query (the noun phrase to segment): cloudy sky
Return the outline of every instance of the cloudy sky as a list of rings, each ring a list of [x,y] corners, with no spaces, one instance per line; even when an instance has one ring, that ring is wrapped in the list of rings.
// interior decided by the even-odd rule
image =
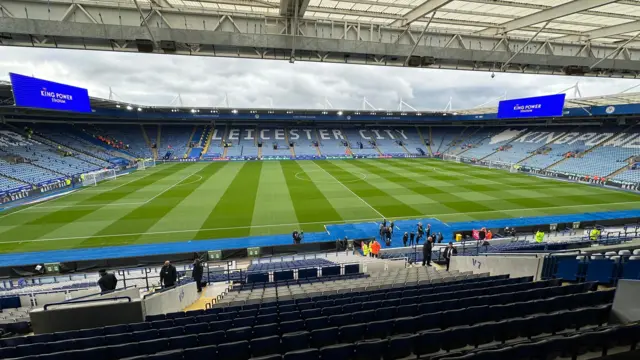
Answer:
[[[396,110],[401,99],[419,110],[443,110],[451,96],[454,109],[471,108],[499,97],[506,92],[508,98],[514,98],[557,93],[580,81],[580,87],[583,97],[617,93],[640,83],[636,80],[579,78],[571,77],[506,74],[499,73],[492,80],[490,73],[330,64],[276,61],[99,52],[0,47],[0,79],[7,80],[9,71],[88,88],[91,96],[108,97],[110,87],[118,100],[147,105],[168,105],[180,93],[184,106],[223,106],[226,94],[232,107],[247,108],[325,108],[325,98],[337,109],[361,109],[363,96],[377,108]]]

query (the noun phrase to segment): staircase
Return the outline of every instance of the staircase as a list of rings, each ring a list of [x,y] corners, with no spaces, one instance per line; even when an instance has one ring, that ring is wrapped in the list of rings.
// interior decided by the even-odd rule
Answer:
[[[224,147],[223,150],[224,148],[223,152],[222,157],[225,158],[227,157],[228,147]]]
[[[610,174],[605,177],[606,179],[612,178],[630,169],[630,164],[626,163],[624,166]]]
[[[316,146],[316,149],[318,156],[322,156],[320,149],[320,144],[321,144],[318,133],[314,130],[316,137],[316,141],[317,139],[318,146]]]
[[[147,144],[148,148],[150,148],[155,159],[159,158],[158,157],[158,155],[157,148],[153,148],[149,138],[143,125],[141,124],[140,126],[142,134],[146,144]]]
[[[159,124],[157,127],[156,143],[156,147],[157,149],[161,149],[162,148],[161,143],[161,129],[162,125]]]
[[[419,126],[418,128],[417,126],[415,127],[420,137],[421,141],[424,146],[426,146],[428,154],[432,157],[433,153],[431,147],[431,127],[427,128],[429,129],[429,145],[427,145],[427,144],[422,133]]]
[[[262,151],[263,147],[261,146],[259,146],[258,149],[258,157],[261,158],[262,156]]]
[[[403,150],[404,150],[406,154],[410,154],[410,152],[406,148],[404,144],[401,145],[401,146]]]
[[[205,144],[204,148],[202,152],[204,154],[206,154],[207,153],[211,143],[212,137],[214,133],[214,131],[213,127],[209,126],[210,129],[209,129]]]
[[[446,149],[440,152],[443,154],[445,153],[453,147],[458,145],[458,141],[459,141],[463,140],[465,136],[465,132],[469,129],[469,127],[465,127],[459,135],[455,137]],[[472,133],[471,137],[473,135]]]

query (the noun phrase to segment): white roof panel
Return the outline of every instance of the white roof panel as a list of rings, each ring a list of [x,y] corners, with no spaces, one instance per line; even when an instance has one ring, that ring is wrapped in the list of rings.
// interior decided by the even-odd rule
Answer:
[[[495,29],[498,34],[502,25],[538,13],[543,13],[573,0],[451,0],[438,9],[430,27],[440,31],[465,33],[482,31],[488,28]],[[591,37],[590,32],[640,20],[640,1],[618,0],[616,2],[560,17],[550,17],[549,25],[537,36],[542,39],[570,37],[566,40],[575,42],[576,38],[590,39],[593,44],[630,40],[636,33],[606,34],[606,38]],[[423,4],[426,0],[310,0],[302,18],[340,20],[401,26],[404,22],[395,20],[400,20],[409,13],[416,15],[415,9]],[[191,10],[235,12],[246,14],[267,15],[280,15],[280,1],[292,0],[166,0],[166,4],[178,9],[182,8]],[[532,37],[544,22],[511,30],[506,36]],[[431,14],[417,14],[423,17],[413,21],[412,26],[425,26]],[[150,0],[139,0],[141,6],[150,7]],[[130,2],[134,0],[102,0],[116,3],[124,1]],[[639,47],[640,42],[632,42],[630,46]]]

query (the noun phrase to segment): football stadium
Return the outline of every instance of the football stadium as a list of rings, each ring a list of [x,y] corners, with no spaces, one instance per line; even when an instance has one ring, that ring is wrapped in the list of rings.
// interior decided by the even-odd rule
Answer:
[[[404,67],[410,76],[422,71],[483,72],[491,79],[505,75],[631,79],[623,92],[582,97],[578,84],[559,93],[527,88],[528,97],[503,97],[478,105],[454,107],[451,100],[443,110],[418,110],[401,100],[397,109],[379,109],[363,98],[362,108],[334,108],[326,97],[324,108],[232,107],[225,92],[225,106],[183,106],[180,93],[171,103],[149,104],[95,95],[95,89],[9,70],[0,84],[0,360],[203,360],[403,360],[407,359],[460,360],[640,360],[640,314],[640,93],[635,82],[640,74],[640,3],[627,0],[538,0],[525,3],[511,0],[208,0],[36,1],[4,0],[0,2],[0,63],[15,48],[37,48],[53,55],[65,50],[80,54],[132,53],[141,59],[191,56],[280,61],[293,69],[297,62],[336,63],[332,66]],[[125,78],[141,82],[143,74]]]

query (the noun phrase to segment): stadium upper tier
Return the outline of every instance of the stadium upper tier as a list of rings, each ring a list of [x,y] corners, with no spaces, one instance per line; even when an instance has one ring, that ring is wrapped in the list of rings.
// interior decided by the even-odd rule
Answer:
[[[0,127],[0,191],[9,191],[71,177],[119,164],[125,164],[136,158],[155,158],[161,160],[190,160],[274,158],[301,159],[310,158],[363,156],[367,157],[390,156],[447,156],[517,165],[534,170],[541,170],[573,175],[611,179],[631,183],[640,183],[640,173],[635,162],[640,154],[640,127],[632,126],[479,127],[470,126],[450,127],[432,126],[410,127],[300,127],[270,126],[200,125],[102,125],[28,124],[15,123]]]

